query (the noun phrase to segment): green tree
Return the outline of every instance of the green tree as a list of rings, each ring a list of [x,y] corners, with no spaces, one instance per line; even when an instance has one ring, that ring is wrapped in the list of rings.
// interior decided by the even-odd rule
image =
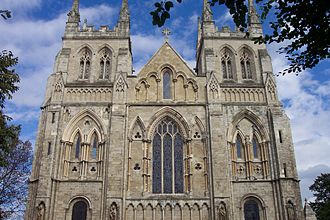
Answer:
[[[18,90],[17,84],[20,80],[18,75],[13,68],[18,62],[18,58],[13,56],[12,52],[4,50],[5,51],[0,52],[0,219],[17,218],[23,214],[25,207],[25,203],[27,196],[27,183],[30,172],[31,165],[32,151],[31,142],[23,142],[19,140],[20,126],[10,125],[9,122],[12,119],[4,114],[5,101],[12,98],[12,94]],[[6,10],[0,10],[0,14],[5,20],[11,17],[10,11]]]
[[[17,84],[19,81],[19,76],[12,67],[16,65],[18,61],[17,57],[14,57],[12,53],[7,51],[2,51],[0,54],[0,166],[6,166],[6,154],[10,152],[13,147],[12,143],[16,143],[14,142],[17,141],[19,132],[20,130],[20,126],[9,125],[8,122],[12,119],[5,115],[3,111],[4,110],[4,106],[6,99],[12,99],[12,94],[18,90]]]
[[[253,40],[257,43],[270,43],[274,42],[287,44],[279,49],[279,53],[285,53],[290,63],[288,68],[284,70],[282,74],[291,73],[298,73],[306,69],[315,67],[321,60],[330,58],[330,37],[326,37],[330,35],[330,5],[328,1],[322,0],[255,0],[262,10],[261,17],[263,22],[270,13],[275,15],[275,19],[270,22],[271,33],[259,38]],[[221,5],[225,5],[228,9],[237,27],[247,32],[248,22],[248,8],[247,1],[241,0],[210,0],[210,6]],[[159,1],[155,3],[155,10],[150,13],[152,17],[153,24],[160,27],[164,25],[166,20],[170,18],[170,11],[174,6],[174,0]],[[181,3],[183,0],[176,0],[177,3]]]
[[[310,205],[313,210],[316,214],[318,220],[330,220],[330,173],[326,173],[328,174],[322,174],[316,178],[316,179],[313,184],[308,188],[315,193],[313,193],[313,194],[316,199],[315,200],[315,201],[310,203]]]
[[[5,100],[12,98],[12,94],[18,90],[17,84],[19,81],[19,77],[13,68],[18,62],[18,58],[13,56],[12,52],[4,50],[5,51],[0,52],[0,168],[7,165],[6,155],[11,152],[13,147],[12,143],[17,142],[20,129],[20,126],[9,125],[8,122],[12,119],[3,113],[4,108]],[[8,10],[0,10],[0,15],[5,19],[11,18],[11,12]]]
[[[6,166],[0,167],[0,219],[8,219],[6,218],[16,219],[20,216],[24,216],[23,215],[25,208],[25,204],[27,196],[28,186],[27,182],[29,177],[31,165],[32,154],[32,150],[31,143],[27,141],[23,142],[18,140],[12,143],[12,150],[8,153],[6,153],[6,156],[8,163]]]

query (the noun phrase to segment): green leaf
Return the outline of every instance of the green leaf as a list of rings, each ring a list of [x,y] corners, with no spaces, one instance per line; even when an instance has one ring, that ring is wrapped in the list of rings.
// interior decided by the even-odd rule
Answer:
[[[161,7],[161,3],[157,2],[154,4],[155,7],[160,8]]]
[[[173,2],[169,1],[168,0],[165,4],[165,8],[167,11],[171,10],[169,9],[173,7]]]

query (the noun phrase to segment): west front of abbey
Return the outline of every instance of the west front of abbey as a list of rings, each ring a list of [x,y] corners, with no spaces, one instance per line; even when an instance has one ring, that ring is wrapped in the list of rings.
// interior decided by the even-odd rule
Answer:
[[[199,21],[196,54],[196,69],[190,68],[167,40],[137,74],[133,74],[130,32],[130,16],[127,0],[123,0],[118,21],[114,29],[104,26],[97,30],[92,26],[80,25],[79,0],[74,0],[66,25],[61,49],[56,57],[54,70],[48,79],[45,99],[42,105],[32,173],[29,184],[29,195],[25,220],[300,220],[305,219],[302,204],[289,120],[279,100],[270,57],[264,44],[255,44],[250,38],[262,36],[262,27],[253,5],[250,0],[249,23],[250,39],[244,33],[224,27],[220,30],[216,27],[208,2],[204,0],[202,15]]]

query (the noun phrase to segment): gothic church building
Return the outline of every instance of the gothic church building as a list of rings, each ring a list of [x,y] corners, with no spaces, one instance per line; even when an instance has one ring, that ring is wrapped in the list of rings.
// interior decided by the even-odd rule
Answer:
[[[279,101],[270,58],[265,45],[255,44],[241,32],[224,27],[220,30],[216,27],[208,2],[204,0],[202,15],[199,21],[196,54],[196,69],[191,69],[167,40],[138,73],[133,75],[130,33],[130,17],[127,0],[123,0],[118,22],[112,30],[103,25],[97,30],[85,23],[80,28],[79,0],[74,0],[66,25],[62,47],[56,58],[53,72],[48,79],[45,100],[42,105],[32,173],[30,180],[29,195],[25,220],[300,220],[304,218],[289,120]],[[251,38],[262,35],[262,27],[251,0],[249,7],[249,30]]]

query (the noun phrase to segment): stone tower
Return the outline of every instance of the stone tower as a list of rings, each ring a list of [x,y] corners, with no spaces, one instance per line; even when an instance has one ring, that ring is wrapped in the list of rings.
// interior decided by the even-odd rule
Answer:
[[[204,0],[202,16],[199,22],[196,55],[196,71],[192,70],[168,42],[164,43],[137,75],[132,74],[132,59],[130,35],[130,17],[127,0],[123,0],[117,25],[111,31],[106,25],[97,30],[85,22],[80,28],[79,0],[74,0],[72,8],[68,15],[62,48],[56,57],[54,69],[48,80],[45,100],[42,105],[27,207],[25,219],[30,220],[188,220],[303,220],[302,205],[289,121],[278,99],[270,58],[265,45],[256,45],[241,32],[224,27],[219,31],[215,25],[209,4]],[[262,26],[250,0],[249,29],[252,37],[262,35]]]

